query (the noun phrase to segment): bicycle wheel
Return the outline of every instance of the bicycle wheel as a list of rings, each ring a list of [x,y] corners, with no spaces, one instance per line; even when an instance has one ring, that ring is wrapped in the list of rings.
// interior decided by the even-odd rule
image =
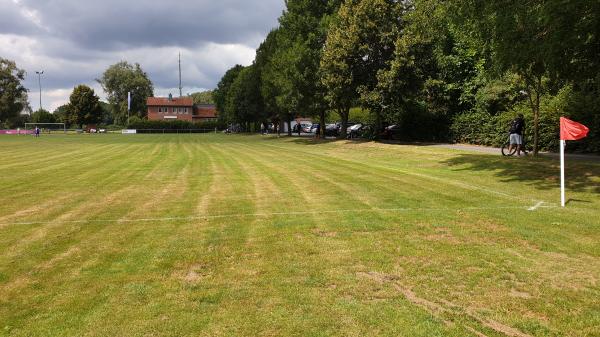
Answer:
[[[502,146],[501,151],[503,156],[511,156],[515,154],[517,150],[517,146],[513,146],[512,150],[510,150],[510,143],[508,142]]]

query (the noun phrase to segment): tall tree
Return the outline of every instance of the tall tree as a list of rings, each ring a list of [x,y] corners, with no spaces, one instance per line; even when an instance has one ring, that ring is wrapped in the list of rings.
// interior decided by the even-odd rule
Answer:
[[[219,113],[219,119],[226,123],[228,123],[226,112],[226,106],[229,93],[231,87],[240,73],[244,68],[244,67],[240,65],[236,65],[227,71],[221,79],[216,88],[213,92],[213,98],[215,102],[216,108]]]
[[[382,95],[378,91],[378,73],[389,69],[394,53],[395,42],[402,28],[405,3],[392,0],[348,0],[341,6],[337,17],[329,31],[321,66],[323,76],[322,81],[328,90],[327,99],[337,110],[342,120],[341,136],[345,137],[348,118],[350,109],[360,97],[363,105],[375,113],[377,125],[381,124]]]
[[[0,124],[8,124],[9,120],[13,119],[18,117],[20,113],[28,107],[27,89],[22,85],[25,75],[25,71],[17,67],[15,62],[0,57]]]
[[[260,89],[260,82],[259,75],[254,64],[243,69],[232,84],[228,93],[225,109],[225,114],[230,122],[238,123],[246,126],[247,131],[251,123],[256,122],[264,122],[265,118],[264,111]]]
[[[280,22],[278,50],[275,54],[273,65],[276,74],[274,78],[277,85],[281,89],[277,99],[288,117],[288,126],[292,115],[318,116],[324,125],[325,114],[329,107],[324,95],[325,90],[320,81],[320,64],[327,34],[332,17],[337,11],[342,1],[336,0],[288,0],[286,10],[280,18]],[[324,128],[320,129],[324,132]]]
[[[127,102],[128,92],[131,92],[131,109],[130,116],[137,116],[141,119],[147,115],[147,108],[146,104],[147,98],[153,96],[153,85],[148,76],[137,63],[133,65],[125,61],[122,61],[111,66],[104,72],[101,78],[96,81],[101,84],[104,91],[107,93],[108,101],[111,106],[115,122],[122,125],[126,124],[127,114]]]
[[[534,121],[534,155],[538,154],[539,142],[540,101],[549,88],[545,79],[567,78],[581,70],[586,73],[593,69],[598,70],[598,13],[600,9],[598,1],[533,0],[529,1],[505,0],[489,1],[453,0],[450,13],[457,13],[455,17],[459,24],[469,30],[470,34],[477,38],[477,44],[490,49],[494,67],[500,76],[509,71],[519,74],[527,85],[527,94]]]
[[[279,29],[273,29],[267,36],[265,40],[261,44],[257,50],[254,64],[260,76],[260,92],[262,97],[264,113],[268,119],[270,119],[277,128],[277,132],[279,132],[279,123],[283,120],[287,120],[287,116],[282,114],[283,110],[278,104],[277,97],[281,94],[276,80],[277,72],[275,71],[274,62],[279,43]]]
[[[46,110],[42,109],[40,109],[32,114],[31,117],[30,121],[33,123],[54,123],[57,121],[56,120],[55,116]]]
[[[194,101],[194,104],[214,104],[213,92],[212,90],[208,90],[206,91],[198,92],[190,94]]]
[[[92,88],[84,85],[76,86],[70,96],[70,101],[67,108],[67,118],[70,124],[78,125],[80,128],[84,125],[101,123],[103,119],[103,111],[98,98]]]

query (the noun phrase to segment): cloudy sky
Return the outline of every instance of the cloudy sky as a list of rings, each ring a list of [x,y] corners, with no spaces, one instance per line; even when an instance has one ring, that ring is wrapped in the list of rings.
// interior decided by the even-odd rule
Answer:
[[[149,75],[155,86],[155,95],[166,95],[170,92],[176,93],[178,84],[177,56],[181,51],[184,94],[214,88],[226,70],[236,64],[250,65],[255,55],[255,50],[270,30],[277,25],[277,19],[284,9],[284,0],[99,0],[0,0],[0,57],[16,61],[18,67],[27,71],[26,87],[30,90],[29,97],[33,110],[39,109],[39,91],[36,70],[43,70],[42,81],[42,95],[43,107],[51,111],[67,101],[74,86],[84,84],[92,86],[103,99],[104,93],[95,81],[108,66],[122,60],[139,63]]]

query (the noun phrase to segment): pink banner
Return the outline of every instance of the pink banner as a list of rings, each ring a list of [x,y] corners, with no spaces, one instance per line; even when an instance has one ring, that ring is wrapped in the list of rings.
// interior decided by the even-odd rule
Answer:
[[[33,130],[0,130],[0,135],[5,134],[9,135],[28,134],[33,134]]]

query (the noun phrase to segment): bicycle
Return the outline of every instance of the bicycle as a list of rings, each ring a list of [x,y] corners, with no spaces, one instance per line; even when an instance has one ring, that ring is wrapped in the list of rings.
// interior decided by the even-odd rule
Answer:
[[[509,135],[507,143],[506,141],[501,148],[501,152],[503,156],[513,156],[517,151],[518,146],[513,146],[511,151],[510,144],[510,135]],[[525,155],[529,154],[528,153],[525,146],[525,138],[523,135],[522,139],[521,152]]]

